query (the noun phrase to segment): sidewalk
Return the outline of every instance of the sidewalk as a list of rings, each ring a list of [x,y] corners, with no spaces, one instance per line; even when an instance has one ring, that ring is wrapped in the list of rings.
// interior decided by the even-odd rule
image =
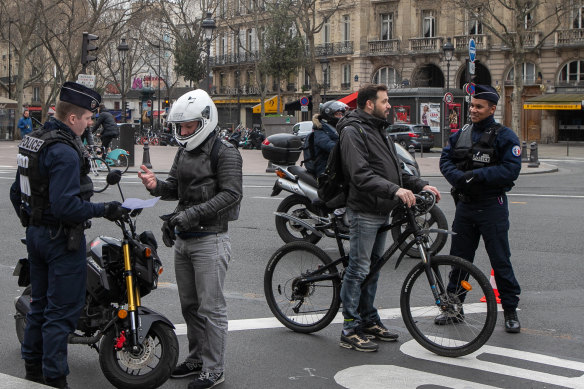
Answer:
[[[565,143],[538,145],[539,159],[573,159],[584,160],[584,142],[579,143],[570,143],[569,146]],[[149,146],[149,158],[154,172],[161,173],[166,173],[170,170],[177,148],[169,146]],[[247,150],[239,149],[243,159],[243,175],[273,175],[273,173],[265,173],[269,162],[263,158],[260,150]],[[439,165],[440,149],[435,148],[430,152],[425,152],[422,158],[419,152],[415,154],[423,176],[427,177],[440,176]],[[0,167],[16,168],[16,155],[18,151],[18,141],[1,141],[0,146]],[[548,173],[558,171],[552,162],[540,162],[540,166],[536,168],[529,168],[527,162],[523,164],[521,174],[527,174]],[[135,167],[130,167],[129,172],[136,173],[144,158],[144,146],[135,144],[134,152]]]

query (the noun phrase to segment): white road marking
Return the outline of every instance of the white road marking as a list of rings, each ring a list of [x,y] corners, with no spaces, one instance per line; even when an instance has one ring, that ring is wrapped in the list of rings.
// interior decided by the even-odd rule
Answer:
[[[530,197],[534,197],[555,198],[584,198],[584,195],[572,195],[552,194],[532,194],[512,193],[508,193],[507,196],[511,196]]]
[[[393,365],[361,365],[351,367],[340,371],[335,374],[334,378],[337,384],[349,389],[367,389],[386,388],[415,389],[422,386],[429,385],[436,385],[456,389],[492,389],[497,387],[479,384],[475,382],[439,375]]]
[[[476,369],[476,371],[489,372],[530,380],[573,388],[584,388],[584,363],[540,354],[517,350],[486,345],[482,347],[477,351],[464,357],[454,358],[447,358],[436,355],[425,349],[413,340],[404,343],[400,348],[400,351],[411,357],[428,361],[446,364],[453,366]],[[477,358],[481,355],[487,353],[509,358],[513,358],[556,367],[576,370],[582,372],[582,375],[575,377],[569,377],[557,375],[511,366],[504,362],[500,364],[486,361],[482,361]]]

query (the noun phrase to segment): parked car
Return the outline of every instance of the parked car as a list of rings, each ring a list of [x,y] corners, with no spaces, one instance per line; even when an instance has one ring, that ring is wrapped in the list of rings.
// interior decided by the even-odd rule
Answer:
[[[412,144],[416,150],[422,148],[426,151],[430,150],[430,148],[434,146],[434,136],[429,126],[421,124],[395,124],[387,127],[386,129],[387,135],[393,139],[395,143],[400,145],[407,149]]]
[[[313,122],[311,121],[302,121],[295,124],[292,129],[292,133],[297,136],[299,136],[303,141],[306,136],[312,132]]]

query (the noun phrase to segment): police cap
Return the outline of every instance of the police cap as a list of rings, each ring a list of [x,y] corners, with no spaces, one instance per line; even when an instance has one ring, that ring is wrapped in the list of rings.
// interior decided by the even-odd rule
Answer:
[[[492,86],[488,85],[475,85],[475,92],[472,97],[477,99],[481,99],[489,101],[496,105],[498,102],[500,97],[496,90]]]
[[[86,109],[93,112],[96,111],[100,104],[101,100],[100,94],[85,86],[74,82],[65,82],[62,87],[60,93],[60,100]]]

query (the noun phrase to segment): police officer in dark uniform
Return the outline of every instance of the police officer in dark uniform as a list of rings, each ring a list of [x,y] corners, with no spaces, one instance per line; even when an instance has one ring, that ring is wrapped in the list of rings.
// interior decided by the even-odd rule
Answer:
[[[85,229],[92,217],[105,217],[111,220],[119,219],[125,213],[119,202],[93,203],[89,200],[94,191],[91,179],[87,176],[89,163],[83,156],[78,136],[92,123],[92,115],[102,98],[98,93],[77,83],[65,82],[60,92],[60,100],[57,104],[55,116],[47,121],[42,128],[28,135],[21,141],[17,158],[18,171],[10,192],[10,198],[26,231],[27,248],[30,265],[31,293],[31,309],[27,316],[27,325],[21,350],[25,361],[26,379],[59,388],[68,388],[66,378],[69,373],[67,361],[67,340],[70,333],[74,332],[85,300],[86,288]]]
[[[440,161],[440,171],[453,187],[452,193],[456,204],[456,211],[452,229],[457,234],[452,237],[451,254],[473,262],[481,235],[491,263],[504,311],[505,331],[512,333],[520,333],[520,324],[516,311],[519,299],[520,287],[515,277],[510,260],[510,250],[508,238],[509,222],[508,200],[505,194],[513,187],[521,168],[521,150],[518,137],[512,130],[494,121],[494,115],[499,96],[495,89],[488,85],[476,85],[476,93],[472,96],[469,110],[472,123],[451,136],[448,144],[443,150]],[[435,324],[442,325],[461,322],[465,318],[462,310],[455,315],[444,313],[436,317]],[[456,285],[449,283],[448,291],[456,292]]]

